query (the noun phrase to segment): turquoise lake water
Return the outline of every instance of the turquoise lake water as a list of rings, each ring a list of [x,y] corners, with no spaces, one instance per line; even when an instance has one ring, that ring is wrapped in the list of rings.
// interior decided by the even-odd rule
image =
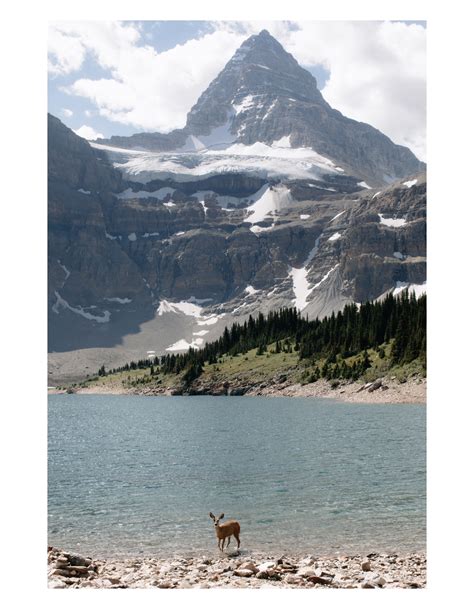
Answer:
[[[324,554],[425,550],[426,532],[426,411],[425,406],[344,404],[328,400],[300,398],[228,397],[168,397],[51,395],[48,408],[48,544],[96,556],[199,554],[217,551],[210,511],[240,520],[242,550],[269,552],[297,551]]]

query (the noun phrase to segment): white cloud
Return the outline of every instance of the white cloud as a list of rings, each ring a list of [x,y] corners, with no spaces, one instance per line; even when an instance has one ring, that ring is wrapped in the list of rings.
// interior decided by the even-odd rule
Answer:
[[[69,117],[73,116],[73,111],[67,108],[63,108],[61,111],[64,116],[69,118]]]
[[[81,41],[78,37],[65,33],[54,23],[50,25],[48,40],[48,70],[53,74],[57,75],[69,73],[80,68],[84,60],[86,51]]]
[[[112,121],[134,126],[140,129],[167,131],[184,126],[187,113],[199,96],[222,68],[245,38],[246,34],[224,31],[215,31],[159,54],[149,45],[138,46],[140,31],[132,26],[115,23],[94,22],[84,23],[55,24],[61,35],[68,35],[79,41],[83,47],[94,56],[100,66],[111,71],[110,77],[97,79],[80,78],[65,90],[69,93],[87,98],[96,105],[101,115]],[[56,55],[56,61],[61,65],[72,65]]]
[[[280,41],[284,48],[294,56],[300,64],[307,66],[323,65],[331,74],[322,91],[323,96],[329,104],[350,118],[368,123],[382,131],[396,143],[407,146],[423,161],[426,157],[426,29],[420,25],[397,22],[370,21],[348,22],[341,21],[301,22],[229,22],[215,25],[230,31],[244,31],[249,35],[265,28]]]
[[[72,72],[79,69],[88,52],[101,67],[110,70],[110,77],[97,79],[79,78],[67,89],[69,93],[87,98],[97,106],[99,114],[113,121],[151,131],[167,131],[184,126],[187,113],[200,95],[222,68],[246,37],[266,27],[300,63],[307,66],[322,65],[330,71],[330,76],[322,92],[327,102],[347,116],[373,125],[399,144],[408,145],[420,158],[425,159],[425,54],[426,30],[419,25],[394,22],[259,22],[220,22],[214,24],[215,31],[158,54],[151,46],[142,44],[139,26],[101,22],[80,22],[55,24],[50,35],[50,68],[53,74]]]
[[[85,139],[90,140],[95,140],[98,138],[103,138],[104,136],[103,134],[96,131],[91,127],[87,125],[82,125],[81,127],[73,131],[77,134],[77,135]]]
[[[330,71],[330,77],[322,91],[327,102],[347,116],[370,124],[379,129],[397,143],[410,147],[418,157],[424,160],[426,156],[426,30],[420,25],[395,22],[320,22],[301,24],[301,29],[290,33],[287,49],[299,61],[307,65],[322,64]]]

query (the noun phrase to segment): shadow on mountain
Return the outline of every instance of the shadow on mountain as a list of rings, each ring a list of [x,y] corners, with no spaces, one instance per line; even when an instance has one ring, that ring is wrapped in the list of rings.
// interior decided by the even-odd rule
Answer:
[[[79,349],[98,348],[111,348],[123,345],[123,338],[128,335],[140,333],[142,324],[154,318],[154,307],[144,307],[138,310],[116,313],[112,312],[110,321],[106,323],[99,323],[84,319],[72,312],[62,309],[58,315],[51,310],[48,317],[48,353],[65,352]]]

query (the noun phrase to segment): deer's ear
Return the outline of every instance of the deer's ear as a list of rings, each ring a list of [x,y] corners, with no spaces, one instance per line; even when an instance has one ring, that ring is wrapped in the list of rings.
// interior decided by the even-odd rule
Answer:
[[[211,519],[215,519],[215,517],[211,511],[209,514],[209,515]]]
[[[218,520],[222,520],[220,519],[224,518],[224,513],[223,513],[219,516]]]

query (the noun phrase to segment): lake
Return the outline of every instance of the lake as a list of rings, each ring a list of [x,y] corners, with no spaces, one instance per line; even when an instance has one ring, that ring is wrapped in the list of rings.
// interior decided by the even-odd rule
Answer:
[[[118,555],[182,555],[215,552],[217,544],[209,511],[240,520],[242,551],[275,553],[285,551],[332,554],[426,550],[426,408],[419,405],[382,405],[344,404],[331,400],[300,398],[233,397],[156,397],[92,395],[50,395],[48,409],[48,544],[96,557]]]

